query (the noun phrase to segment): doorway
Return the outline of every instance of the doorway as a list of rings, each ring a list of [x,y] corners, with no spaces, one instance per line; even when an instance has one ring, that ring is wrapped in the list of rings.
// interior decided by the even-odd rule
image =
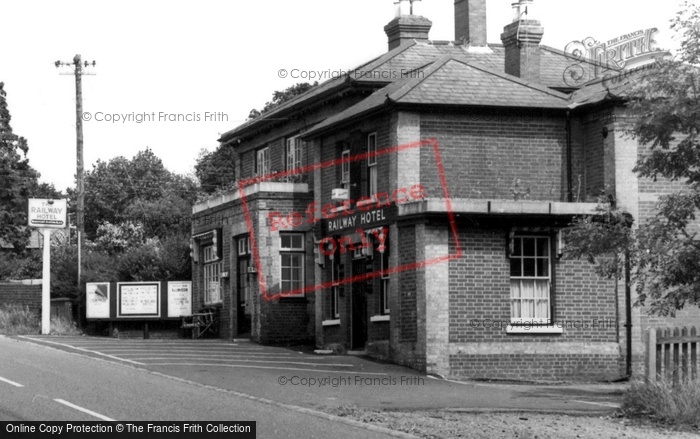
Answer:
[[[239,337],[246,337],[250,336],[251,328],[251,316],[253,307],[251,291],[251,286],[249,270],[251,259],[250,257],[243,257],[239,256],[237,273],[238,278],[237,287],[237,332]]]
[[[352,308],[351,323],[351,350],[364,350],[367,339],[367,330],[368,320],[367,315],[366,280],[358,281],[352,283],[351,310]],[[362,275],[368,272],[366,265],[367,259],[361,258],[352,260],[352,276]]]

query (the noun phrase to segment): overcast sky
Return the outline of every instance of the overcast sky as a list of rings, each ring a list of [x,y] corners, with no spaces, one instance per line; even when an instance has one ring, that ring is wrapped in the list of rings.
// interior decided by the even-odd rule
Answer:
[[[97,64],[83,80],[83,106],[93,119],[84,123],[85,168],[90,170],[97,159],[106,160],[121,155],[129,158],[149,146],[170,170],[180,173],[191,173],[200,148],[215,149],[219,135],[243,122],[252,108],[261,108],[276,90],[284,89],[305,79],[278,76],[279,69],[306,71],[351,69],[387,51],[387,38],[382,28],[394,17],[393,0],[361,0],[169,1],[30,1],[4,0],[0,20],[0,82],[4,82],[14,132],[28,139],[30,164],[42,174],[42,181],[53,183],[61,190],[73,185],[76,166],[75,83],[69,67],[55,68],[54,61],[71,61],[76,53]],[[545,30],[542,43],[563,50],[567,43],[590,36],[603,41],[644,28],[658,27],[657,46],[668,50],[677,46],[667,25],[679,7],[679,1],[623,0],[535,0],[536,12]],[[419,13],[433,21],[430,39],[454,40],[453,0],[422,0]],[[488,42],[499,43],[503,27],[511,21],[511,0],[487,0]],[[111,114],[188,114],[193,122],[146,121],[142,123],[97,121]],[[207,112],[215,115],[211,120],[204,120]]]

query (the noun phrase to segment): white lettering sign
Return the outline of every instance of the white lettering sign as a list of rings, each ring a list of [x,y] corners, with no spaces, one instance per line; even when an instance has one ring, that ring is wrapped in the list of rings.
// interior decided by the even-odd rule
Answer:
[[[173,317],[188,316],[192,314],[192,289],[190,281],[185,281],[181,282],[168,282],[168,317]]]
[[[66,199],[59,199],[55,200],[47,199],[28,199],[28,222],[30,227],[51,228],[67,228],[67,203]]]
[[[102,282],[100,283],[86,283],[86,316],[88,319],[93,318],[110,318],[110,299],[109,282]]]

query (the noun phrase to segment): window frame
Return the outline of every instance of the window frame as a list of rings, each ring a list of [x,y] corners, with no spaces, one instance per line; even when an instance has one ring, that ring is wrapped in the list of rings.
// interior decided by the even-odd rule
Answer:
[[[373,197],[378,193],[378,175],[377,156],[372,154],[377,152],[377,132],[368,134],[367,139],[367,180],[367,184],[368,196]]]
[[[270,149],[269,145],[262,148],[256,150],[256,176],[264,176],[270,174],[271,164]]]
[[[341,154],[341,177],[340,186],[345,189],[349,190],[351,185],[350,159],[350,149],[344,149]]]
[[[302,147],[303,143],[299,135],[295,136],[286,138],[285,147],[285,163],[286,171],[291,171],[295,169],[301,168],[302,162]]]
[[[283,294],[287,291],[291,291],[305,287],[305,279],[306,269],[305,264],[306,260],[305,241],[305,234],[298,232],[281,232],[279,237],[280,241],[279,256],[280,254],[280,293]],[[292,270],[300,269],[299,281],[294,281],[293,277],[287,280],[284,279],[284,269],[289,267],[291,276]],[[284,255],[291,255],[299,257],[299,266],[297,267],[292,264],[294,257],[290,258],[290,266],[284,266]],[[292,286],[286,290],[283,285],[286,282],[291,283],[298,282],[299,286]],[[290,237],[290,246],[286,247],[282,245],[285,237]],[[305,298],[307,293],[303,293],[288,297],[299,298]],[[300,237],[299,246],[294,246],[294,237]]]
[[[237,240],[238,252],[238,256],[250,255],[251,253],[251,249],[250,238],[248,235],[247,237],[239,238]]]
[[[330,313],[330,319],[339,319],[340,317],[339,307],[340,299],[340,264],[339,257],[335,256],[331,262],[331,285],[332,285],[330,293],[330,305],[329,309]]]
[[[223,260],[217,256],[214,250],[215,245],[212,243],[202,247],[203,257],[203,291],[204,301],[205,305],[222,304],[222,284],[221,273],[223,270]],[[211,294],[213,289],[210,283],[217,282],[217,290],[215,295]]]
[[[385,250],[380,252],[380,269],[381,273],[380,278],[380,315],[390,315],[389,296],[389,288],[390,274],[383,272],[389,268],[389,253],[386,248]]]
[[[541,234],[532,234],[516,233],[510,238],[513,240],[512,247],[513,249],[517,248],[515,240],[521,240],[520,245],[520,255],[510,254],[510,272],[509,276],[510,284],[510,320],[512,324],[540,324],[544,325],[551,324],[553,311],[553,283],[552,283],[554,267],[552,257],[552,236]],[[547,292],[546,297],[547,304],[546,308],[548,316],[544,317],[538,314],[538,309],[537,302],[544,299],[536,295],[536,282],[539,281],[546,281]],[[533,302],[533,317],[522,317],[523,303],[525,299]],[[530,255],[525,253],[524,239],[534,239],[534,254]],[[523,281],[533,281],[532,296],[523,296]],[[546,259],[546,265],[547,271],[546,276],[538,275],[538,260]],[[525,260],[533,260],[534,275],[529,276],[525,275]],[[544,256],[538,254],[538,240],[545,240],[545,246],[547,254]],[[520,275],[513,275],[513,266],[514,260],[520,260]],[[520,293],[519,297],[514,297],[513,280],[519,281],[520,285],[519,289]],[[520,317],[515,317],[515,300],[520,301]]]

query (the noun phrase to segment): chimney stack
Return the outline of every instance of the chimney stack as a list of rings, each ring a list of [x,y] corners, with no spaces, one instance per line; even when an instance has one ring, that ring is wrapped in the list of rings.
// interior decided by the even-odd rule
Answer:
[[[455,16],[455,41],[466,41],[472,47],[487,47],[486,9],[486,0],[455,0],[454,6]]]
[[[421,0],[400,0],[395,3],[396,17],[383,28],[388,37],[389,50],[411,42],[414,40],[425,41],[429,40],[429,32],[432,26],[432,22],[426,18],[418,15],[414,15],[415,2]]]
[[[533,0],[520,0],[513,4],[513,22],[504,27],[504,32],[500,35],[505,48],[505,73],[519,77],[529,82],[540,83],[540,55],[539,44],[543,36],[544,31],[539,21],[533,12]]]

